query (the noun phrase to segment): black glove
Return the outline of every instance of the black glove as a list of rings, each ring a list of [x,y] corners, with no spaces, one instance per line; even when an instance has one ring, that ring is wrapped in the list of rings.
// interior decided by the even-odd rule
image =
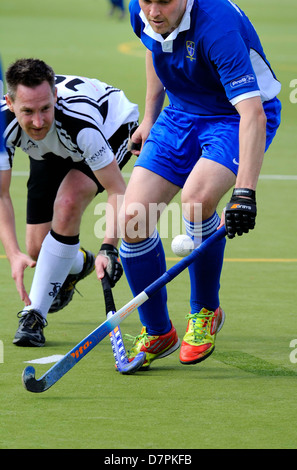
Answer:
[[[105,255],[108,259],[108,263],[105,271],[109,278],[110,283],[113,288],[117,282],[121,277],[123,273],[123,269],[121,264],[120,261],[117,248],[110,244],[102,244],[102,245],[98,254]]]
[[[255,195],[255,191],[250,189],[242,188],[234,188],[230,202],[226,205],[225,212],[225,225],[227,233],[228,238],[234,238],[235,234],[241,235],[248,232],[255,227],[255,220],[257,212]]]

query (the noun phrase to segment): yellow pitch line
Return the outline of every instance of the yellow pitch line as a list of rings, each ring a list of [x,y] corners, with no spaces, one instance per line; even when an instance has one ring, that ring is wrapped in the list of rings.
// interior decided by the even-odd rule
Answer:
[[[224,262],[242,262],[267,263],[297,263],[297,258],[288,259],[282,258],[276,258],[272,259],[266,258],[226,258],[225,257]],[[166,260],[169,261],[177,261],[181,259],[182,258],[174,257],[167,257]],[[0,255],[0,259],[7,259],[6,255]]]
[[[224,262],[244,262],[265,263],[297,263],[297,258],[287,259],[277,258],[273,259],[265,258],[226,258],[225,257]],[[181,259],[182,258],[174,257],[170,257],[165,259],[168,261],[177,261]]]
[[[233,259],[231,258],[227,258],[223,261],[232,262],[255,262],[266,263],[264,262],[271,263],[285,263],[290,262],[288,263],[293,263],[297,262],[297,259],[291,258],[293,259],[287,259],[277,258],[273,259],[265,258],[249,258],[251,259],[237,258]]]

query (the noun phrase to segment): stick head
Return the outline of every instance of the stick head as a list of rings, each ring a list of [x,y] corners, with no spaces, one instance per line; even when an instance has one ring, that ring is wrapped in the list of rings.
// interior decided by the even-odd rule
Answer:
[[[46,379],[47,378],[42,378],[38,380],[35,379],[35,369],[31,366],[29,366],[24,369],[22,376],[22,381],[25,388],[27,390],[34,393],[39,393],[43,392],[48,389],[50,385]]]
[[[132,362],[127,362],[125,365],[117,366],[117,370],[122,374],[130,375],[134,373],[141,368],[141,367],[145,361],[147,355],[143,352],[141,352],[137,354]]]
[[[34,382],[36,381],[35,376],[35,371],[34,367],[30,366],[29,366],[25,368],[22,374],[22,382],[24,386],[27,390],[31,391],[31,387]]]

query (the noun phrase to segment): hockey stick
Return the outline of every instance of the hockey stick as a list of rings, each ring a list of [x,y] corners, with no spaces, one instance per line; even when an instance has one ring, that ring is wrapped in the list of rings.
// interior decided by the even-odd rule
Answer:
[[[129,362],[126,353],[124,342],[122,337],[121,330],[119,326],[114,329],[109,334],[110,339],[115,360],[117,370],[122,374],[132,374],[138,370],[143,364],[146,358],[146,354],[144,352],[140,352],[134,359],[133,361]],[[106,310],[106,315],[110,314],[114,314],[116,310],[112,291],[108,277],[105,275],[101,282],[103,290]]]
[[[178,262],[155,281],[113,315],[109,315],[106,321],[99,326],[79,343],[61,359],[55,364],[39,379],[35,379],[35,370],[32,366],[28,366],[23,372],[22,378],[24,387],[29,391],[37,393],[44,392],[58,381],[117,326],[129,315],[184,270],[210,246],[221,239],[226,235],[225,227],[222,227],[194,250],[189,255]]]

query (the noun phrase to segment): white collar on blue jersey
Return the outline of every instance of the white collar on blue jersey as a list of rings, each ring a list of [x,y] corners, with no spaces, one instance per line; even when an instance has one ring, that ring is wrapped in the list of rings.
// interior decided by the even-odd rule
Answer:
[[[180,23],[178,27],[165,39],[163,38],[161,34],[154,32],[154,31],[147,20],[142,10],[140,12],[140,16],[145,25],[144,32],[146,34],[153,39],[161,43],[163,52],[169,52],[169,53],[173,51],[173,41],[177,36],[180,32],[188,30],[190,27],[191,19],[190,14],[193,6],[194,0],[188,0],[187,3],[186,10]]]

